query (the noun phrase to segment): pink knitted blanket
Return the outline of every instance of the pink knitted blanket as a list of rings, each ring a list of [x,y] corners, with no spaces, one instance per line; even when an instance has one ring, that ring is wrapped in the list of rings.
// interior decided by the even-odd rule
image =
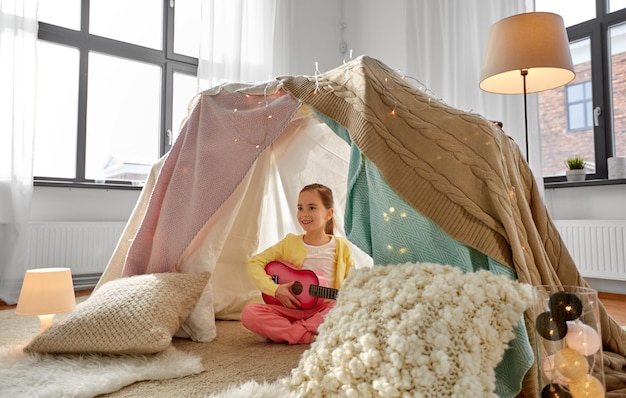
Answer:
[[[182,129],[179,137],[167,156],[150,197],[146,213],[128,252],[122,276],[173,271],[186,248],[210,217],[234,191],[261,152],[281,133],[300,107],[300,102],[284,91],[278,90],[274,95],[256,96],[235,92],[221,92],[216,95],[202,95]]]

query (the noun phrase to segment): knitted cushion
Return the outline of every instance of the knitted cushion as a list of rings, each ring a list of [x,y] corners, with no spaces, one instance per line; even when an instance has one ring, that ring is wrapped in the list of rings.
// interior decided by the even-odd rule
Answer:
[[[344,396],[348,397],[403,396],[440,397],[445,396],[494,397],[495,379],[494,369],[501,359],[509,341],[514,337],[512,329],[532,300],[532,287],[483,270],[473,273],[464,273],[457,267],[428,263],[407,264],[353,269],[339,293],[337,304],[327,315],[319,330],[317,339],[301,358],[298,366],[287,381],[289,388],[298,396]]]
[[[195,274],[162,273],[141,275],[113,280],[104,284],[85,301],[77,305],[73,311],[61,321],[35,337],[23,350],[29,352],[62,353],[147,354],[161,352],[170,345],[172,337],[187,317],[201,294],[209,278],[209,273]]]

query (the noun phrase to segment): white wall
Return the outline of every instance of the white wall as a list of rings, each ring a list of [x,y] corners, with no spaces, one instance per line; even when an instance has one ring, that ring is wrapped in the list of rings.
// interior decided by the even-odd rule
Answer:
[[[613,220],[626,220],[626,184],[612,185],[588,187],[578,187],[556,188],[545,189],[545,200],[546,206],[549,212],[554,219],[590,219]]]
[[[291,23],[292,35],[291,39],[292,51],[292,75],[315,75],[315,65],[317,61],[320,73],[329,70],[341,64],[343,57],[339,50],[341,39],[341,1],[333,0],[317,0],[313,1],[296,1],[292,2],[293,10],[293,19]]]
[[[345,0],[343,15],[346,26],[346,41],[348,48],[353,50],[353,58],[363,54],[380,60],[390,67],[407,72],[406,35],[406,19],[399,17],[406,13],[404,0],[367,1],[359,0]],[[350,58],[348,53],[346,59]]]
[[[127,221],[137,201],[139,194],[139,190],[91,189],[85,188],[35,187],[31,209],[31,220],[48,222],[55,221]]]

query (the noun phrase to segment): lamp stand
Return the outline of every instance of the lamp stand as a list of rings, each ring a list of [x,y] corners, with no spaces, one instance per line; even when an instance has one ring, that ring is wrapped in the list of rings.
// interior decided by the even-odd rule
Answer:
[[[520,72],[523,79],[523,85],[524,105],[524,109],[525,131],[525,137],[526,157],[526,161],[529,162],[529,146],[528,137],[529,139],[528,131],[528,127],[527,104],[527,96],[526,81],[526,77],[528,74],[528,69],[521,69]]]
[[[42,332],[49,328],[52,324],[52,320],[55,315],[56,314],[44,314],[42,315],[38,315],[38,316],[40,320],[40,332]]]

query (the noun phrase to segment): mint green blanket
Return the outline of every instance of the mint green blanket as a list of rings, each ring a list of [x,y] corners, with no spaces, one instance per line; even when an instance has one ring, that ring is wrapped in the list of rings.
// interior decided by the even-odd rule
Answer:
[[[471,272],[483,269],[517,280],[515,273],[509,268],[487,256],[453,239],[433,222],[420,214],[393,190],[388,185],[375,165],[363,156],[360,151],[351,141],[347,130],[332,120],[318,113],[319,118],[352,146],[347,189],[348,191],[345,219],[345,231],[349,240],[372,257],[375,264],[384,265],[401,264],[409,262],[430,262],[458,266],[465,272]],[[515,338],[510,342],[502,360],[496,369],[496,394],[500,397],[515,397],[521,390],[523,378],[534,362],[533,352],[522,317],[514,329]]]

